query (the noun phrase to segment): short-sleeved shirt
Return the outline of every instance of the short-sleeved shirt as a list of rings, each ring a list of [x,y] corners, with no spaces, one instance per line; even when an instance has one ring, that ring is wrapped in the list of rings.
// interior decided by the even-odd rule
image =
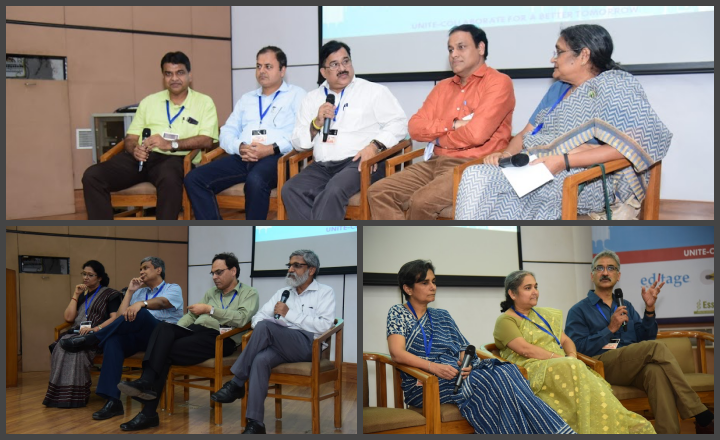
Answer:
[[[213,142],[217,142],[219,129],[216,108],[212,98],[189,88],[187,97],[181,105],[175,105],[170,99],[169,91],[165,90],[148,96],[141,101],[131,124],[128,130],[128,134],[142,136],[143,128],[149,128],[152,134],[162,134],[166,132],[177,134],[181,140],[197,136],[206,136],[212,138]],[[152,151],[161,154],[183,156],[187,155],[190,151],[162,151],[156,148]],[[168,115],[168,102],[169,106],[170,119],[174,118],[182,110],[178,117],[170,125]],[[201,159],[198,154],[197,159]]]
[[[156,310],[147,309],[156,319],[171,323],[176,323],[183,315],[183,303],[182,290],[179,285],[167,283],[164,281],[154,289],[147,287],[139,288],[133,295],[130,301],[130,305],[139,302],[151,299],[160,291],[157,296],[164,297],[171,303],[172,307],[166,309]]]

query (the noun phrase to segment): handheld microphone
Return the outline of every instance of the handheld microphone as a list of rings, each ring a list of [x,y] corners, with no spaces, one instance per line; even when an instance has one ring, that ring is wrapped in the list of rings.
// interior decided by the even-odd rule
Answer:
[[[623,301],[623,294],[622,289],[617,288],[614,292],[619,305],[621,308],[624,304]],[[622,324],[622,328],[625,333],[627,330],[627,324],[628,323],[624,322]]]
[[[526,166],[529,162],[529,156],[525,154],[518,154],[513,156],[505,158],[501,158],[499,161],[499,166],[503,168],[510,167],[521,167]]]
[[[458,391],[464,379],[462,375],[462,369],[470,365],[470,363],[475,355],[476,350],[473,345],[469,345],[466,349],[461,368],[456,380],[455,386],[453,394],[457,394]]]
[[[148,128],[144,128],[142,134],[142,139],[141,146],[143,142],[144,143],[145,140],[151,136],[151,130]],[[139,164],[139,170],[137,171],[141,172],[143,167],[144,161],[140,161]]]
[[[331,119],[327,118],[324,120],[323,131],[322,129],[323,138],[323,142],[327,142],[328,135],[332,121]],[[329,103],[333,105],[335,104],[335,96],[329,93],[326,99],[326,103]]]
[[[281,297],[281,302],[283,303],[287,303],[286,302],[289,297],[289,293],[290,294],[289,290],[284,290]],[[279,314],[275,314],[273,318],[278,319],[282,316]]]

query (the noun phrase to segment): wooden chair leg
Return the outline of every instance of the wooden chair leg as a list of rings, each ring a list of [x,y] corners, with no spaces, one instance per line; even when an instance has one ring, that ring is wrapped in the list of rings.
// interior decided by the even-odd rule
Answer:
[[[282,419],[282,399],[276,398],[275,401],[275,409],[276,419]],[[282,394],[282,388],[281,384],[276,384],[274,385],[275,391],[275,393],[279,395]]]
[[[170,371],[166,385],[166,394],[167,410],[168,414],[174,414],[174,387],[173,380],[175,376]]]
[[[243,428],[246,426],[246,415],[247,407],[248,387],[248,383],[246,380],[245,384],[245,388],[246,392],[242,399],[241,400],[241,419],[240,423]]]
[[[319,384],[315,383],[315,386],[311,387],[312,425],[312,430],[313,434],[320,434],[319,408]]]
[[[335,382],[335,389],[336,395],[334,398],[334,416],[335,428],[339,429],[342,428],[341,412],[342,406],[342,400],[341,396],[342,394],[342,390],[341,375],[338,373],[338,377]]]
[[[183,398],[184,396],[184,401],[187,402],[189,401],[189,387],[184,387],[184,391]],[[184,375],[184,379],[187,380],[189,380],[189,375]]]

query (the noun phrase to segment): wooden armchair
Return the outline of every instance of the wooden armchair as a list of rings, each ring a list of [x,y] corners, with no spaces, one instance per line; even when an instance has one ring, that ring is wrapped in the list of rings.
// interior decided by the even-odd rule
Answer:
[[[232,374],[229,370],[241,353],[237,349],[229,356],[223,356],[223,344],[225,339],[250,329],[251,324],[249,323],[244,326],[224,333],[217,336],[215,342],[215,357],[198,364],[190,366],[184,366],[172,365],[169,371],[166,387],[166,392],[168,403],[168,414],[172,414],[174,410],[174,386],[178,385],[184,388],[184,400],[189,401],[189,388],[203,389],[214,393],[220,390],[223,384],[223,376]],[[211,405],[214,409],[216,425],[222,425],[222,403],[211,401]],[[209,385],[198,384],[197,381],[209,381]],[[178,376],[184,376],[180,380]]]
[[[153,217],[144,217],[144,208],[157,207],[157,192],[155,186],[148,182],[145,182],[120,191],[111,193],[111,203],[113,208],[126,207],[134,207],[132,209],[114,216],[115,219],[124,219],[128,220],[145,219],[156,219]],[[121,153],[125,150],[124,141],[121,141],[115,146],[100,157],[100,163],[104,162]],[[184,159],[184,176],[192,169],[192,159],[202,150],[192,150]],[[190,206],[188,197],[183,187],[183,219],[189,220],[190,212]]]
[[[439,389],[437,377],[416,368],[398,364],[392,361],[387,354],[363,353],[364,378],[363,383],[363,434],[433,434],[435,423],[439,423]],[[421,412],[403,408],[403,394],[400,384],[400,371],[407,373],[423,384],[423,406]],[[376,366],[376,385],[377,407],[369,407],[369,390],[367,366],[367,361],[374,361]],[[388,365],[392,367],[394,398],[394,408],[387,408],[387,390],[386,369]]]
[[[602,362],[592,358],[584,355],[578,352],[577,355],[578,359],[585,363],[589,368],[594,370],[604,377],[604,367]],[[509,362],[500,356],[500,352],[496,345],[494,343],[490,344],[485,344],[484,349],[491,353],[496,358],[504,362]],[[527,378],[527,372],[525,368],[518,366],[523,375]]]
[[[562,208],[562,220],[577,220],[578,193],[579,185],[598,178],[602,176],[602,171],[598,166],[570,176],[565,179],[563,185]],[[659,220],[660,186],[661,180],[662,160],[649,167],[650,178],[645,199],[642,203],[640,218],[643,220]],[[606,174],[625,168],[632,165],[628,159],[619,159],[605,163]]]
[[[266,396],[275,399],[275,412],[277,420],[282,418],[282,399],[297,400],[311,402],[312,431],[314,435],[320,433],[320,401],[330,398],[334,398],[334,422],[337,429],[342,428],[341,413],[343,333],[344,323],[342,319],[336,318],[333,327],[312,342],[312,361],[280,364],[272,369],[269,380],[274,393],[270,393]],[[282,385],[288,385],[310,387],[311,397],[282,395]],[[248,392],[242,399],[241,408],[241,426],[245,427],[246,422],[247,400]],[[334,382],[334,392],[320,396],[320,385],[328,382]],[[336,335],[335,360],[330,362],[331,339],[332,335]],[[242,346],[244,351],[252,334],[251,330],[243,336]],[[327,349],[321,350],[323,341],[328,344]],[[246,381],[246,390],[249,389]]]
[[[345,218],[353,220],[370,220],[370,212],[367,193],[371,183],[371,167],[376,164],[384,160],[388,160],[402,151],[406,153],[410,151],[413,143],[409,140],[403,140],[403,141],[377,155],[370,160],[363,163],[360,171],[361,183],[360,192],[351,197],[348,204]],[[303,152],[292,152],[288,154],[290,171],[290,179],[301,171],[301,165],[308,166],[312,161],[312,150],[308,150]],[[278,197],[278,220],[287,220],[287,215],[281,197]],[[282,182],[278,181],[278,193],[280,194],[285,181]]]

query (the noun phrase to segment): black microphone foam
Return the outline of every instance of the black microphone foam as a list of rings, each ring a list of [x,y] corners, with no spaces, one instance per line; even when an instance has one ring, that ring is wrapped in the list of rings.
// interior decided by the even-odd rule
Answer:
[[[458,391],[464,379],[462,375],[462,369],[470,365],[470,363],[475,355],[476,349],[473,345],[469,345],[466,349],[461,368],[458,374],[453,394],[457,394]]]
[[[326,142],[330,128],[331,122],[333,121],[329,118],[324,119],[323,132],[322,130],[323,138],[323,142]],[[326,103],[335,104],[335,96],[331,94],[328,94],[326,99]]]
[[[621,307],[624,305],[623,298],[623,294],[622,289],[619,288],[614,291],[619,306]],[[623,331],[627,332],[627,323],[623,321],[622,326]]]
[[[501,158],[499,161],[499,166],[504,168],[507,167],[521,167],[526,166],[529,162],[529,156],[525,154],[518,154],[513,156],[505,158]]]
[[[145,140],[151,136],[151,130],[148,128],[144,128],[142,132],[142,142],[143,144]],[[140,161],[139,166],[139,172],[142,171],[144,161]]]
[[[284,290],[281,297],[281,302],[283,303],[287,303],[286,302],[289,297],[289,293],[290,294],[289,290]],[[274,315],[275,319],[279,319],[281,315],[280,314],[276,314]]]

